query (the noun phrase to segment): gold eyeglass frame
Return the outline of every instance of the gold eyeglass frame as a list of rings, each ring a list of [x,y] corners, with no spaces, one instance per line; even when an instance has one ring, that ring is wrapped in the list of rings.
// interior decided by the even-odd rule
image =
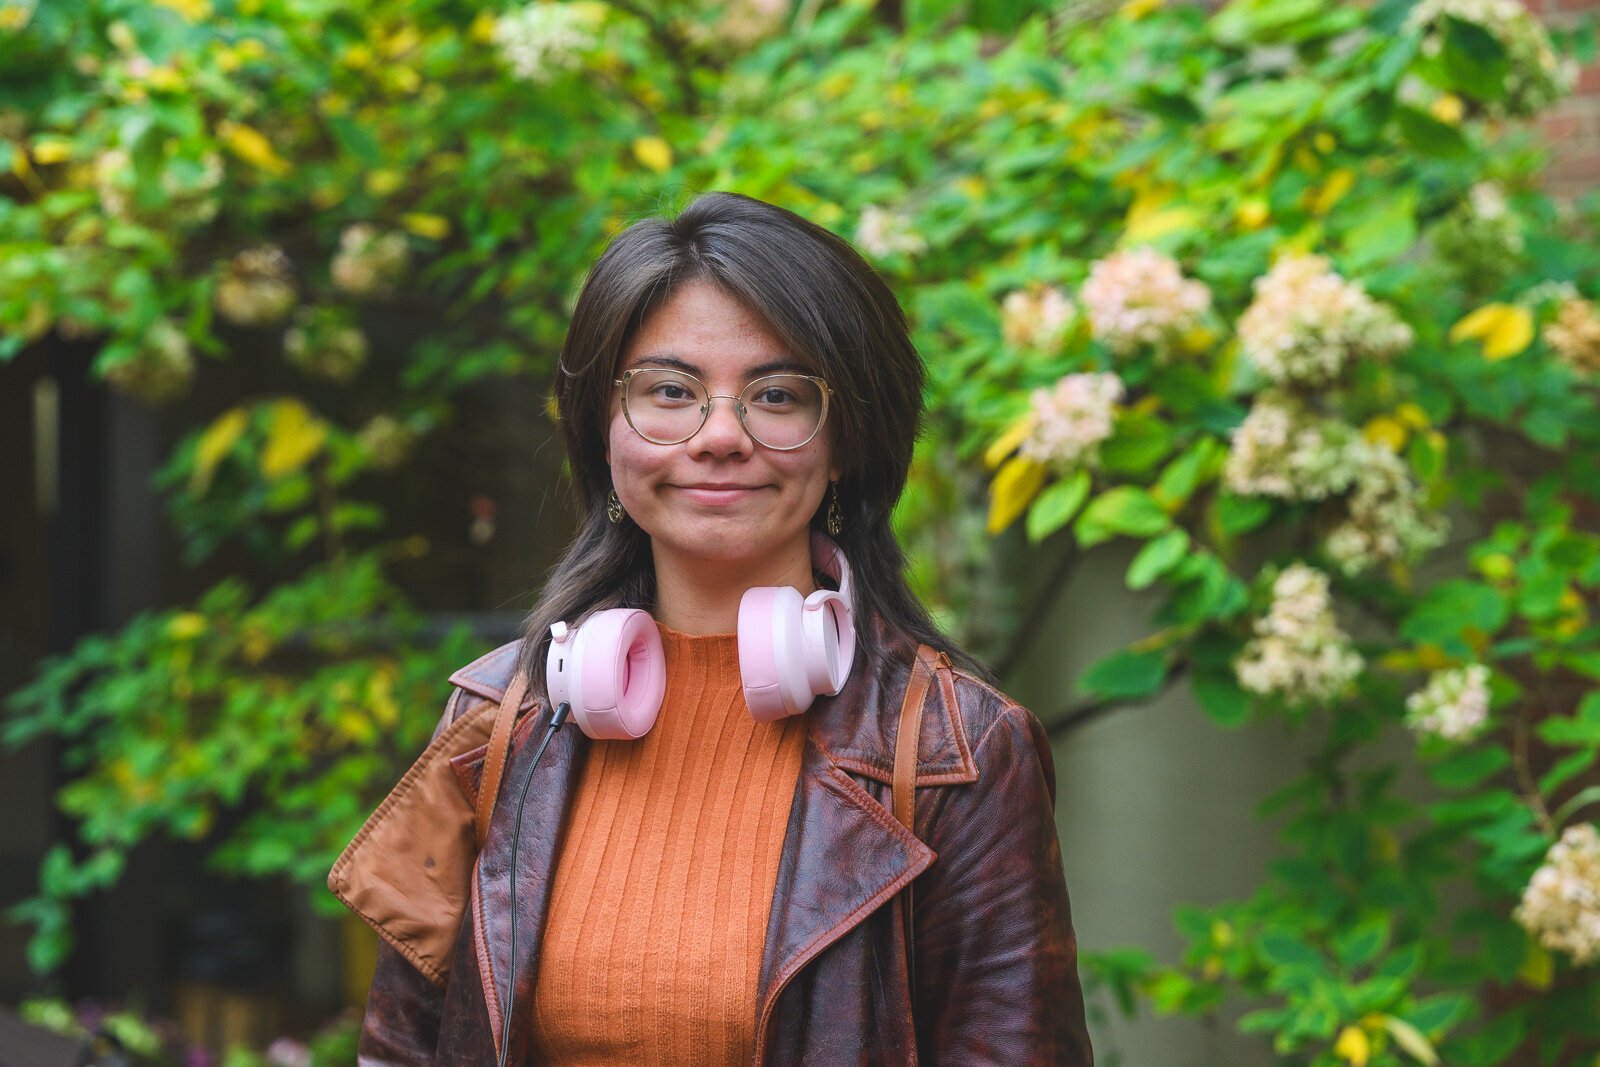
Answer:
[[[826,422],[832,390],[824,378],[793,372],[782,372],[761,376],[748,382],[739,395],[721,394],[710,394],[709,389],[697,375],[671,367],[650,367],[629,368],[613,384],[622,388],[621,402],[625,418],[632,430],[647,442],[660,445],[676,445],[690,440],[702,430],[708,420],[713,401],[719,397],[733,400],[735,413],[744,432],[755,442],[765,448],[775,451],[793,451],[804,447],[812,441]],[[782,447],[769,445],[754,434],[746,420],[747,407],[742,399],[756,384],[774,378],[802,378],[817,384],[822,392],[822,409],[816,426],[805,440],[795,445]],[[705,402],[701,406],[701,420],[693,432],[677,440],[661,441],[643,434],[634,423],[628,408],[628,384],[634,376],[644,371],[667,371],[693,381],[705,395]]]

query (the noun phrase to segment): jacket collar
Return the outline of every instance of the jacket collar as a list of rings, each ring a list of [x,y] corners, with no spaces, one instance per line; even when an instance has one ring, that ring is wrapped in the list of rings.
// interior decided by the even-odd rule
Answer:
[[[843,690],[835,697],[821,697],[805,712],[810,737],[836,767],[869,777],[885,785],[892,784],[899,702],[907,684],[917,643],[889,627],[883,617],[874,615],[858,633],[857,660]],[[977,780],[977,770],[949,676],[941,671],[938,701],[927,706],[918,750],[917,786],[965,783]],[[501,646],[451,674],[449,682],[474,694],[497,702],[502,699],[518,657],[520,642],[514,641]],[[521,701],[519,716],[539,702],[532,692]],[[859,714],[867,706],[878,710],[876,715]]]
[[[898,717],[916,646],[874,618],[867,634],[858,633],[858,659],[843,690],[837,696],[820,698],[807,710],[808,736],[784,841],[758,980],[757,1063],[761,1062],[772,1016],[785,985],[812,959],[852,929],[933,863],[936,854],[891,816],[888,805],[859,784],[847,771],[890,786]],[[470,906],[479,971],[497,1051],[509,981],[516,984],[516,1017],[508,1063],[525,1063],[530,1054],[529,1017],[566,810],[576,787],[589,741],[575,728],[561,730],[544,754],[517,833],[517,802],[548,717],[536,712],[518,724],[486,846],[475,869]],[[918,748],[917,785],[975,782],[977,772],[947,672],[940,672],[940,686],[931,689]],[[517,642],[511,642],[454,673],[450,681],[480,697],[501,700],[517,658]],[[510,915],[511,842],[516,838],[517,913]],[[518,952],[513,960],[509,944],[514,925]],[[542,707],[531,696],[519,711]]]

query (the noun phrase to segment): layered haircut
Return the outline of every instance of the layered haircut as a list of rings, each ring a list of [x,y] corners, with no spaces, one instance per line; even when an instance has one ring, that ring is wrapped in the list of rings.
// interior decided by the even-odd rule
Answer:
[[[787,210],[740,194],[710,191],[696,197],[674,217],[653,217],[634,223],[614,238],[587,276],[568,327],[555,383],[560,425],[582,509],[581,523],[571,543],[549,573],[543,591],[524,624],[518,670],[529,672],[530,692],[545,698],[545,658],[554,621],[575,625],[597,610],[620,607],[654,609],[656,588],[649,536],[630,520],[608,522],[605,505],[611,482],[606,451],[615,378],[627,347],[646,319],[682,285],[694,279],[713,283],[757,313],[800,363],[827,381],[836,394],[825,427],[842,474],[837,486],[844,527],[836,538],[851,566],[858,641],[869,654],[874,614],[988,679],[990,672],[941,633],[905,581],[905,557],[891,527],[891,513],[906,483],[923,409],[924,366],[910,339],[906,315],[886,283],[847,241]],[[810,524],[822,530],[827,497]]]

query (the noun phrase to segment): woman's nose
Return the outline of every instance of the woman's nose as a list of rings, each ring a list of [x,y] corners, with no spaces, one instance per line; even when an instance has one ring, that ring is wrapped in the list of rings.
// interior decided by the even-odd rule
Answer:
[[[708,398],[709,409],[705,422],[690,443],[694,449],[711,451],[721,454],[735,454],[753,451],[754,443],[739,417],[738,408],[739,400],[735,396],[716,394]],[[725,399],[730,402],[726,405],[716,405],[718,399]]]

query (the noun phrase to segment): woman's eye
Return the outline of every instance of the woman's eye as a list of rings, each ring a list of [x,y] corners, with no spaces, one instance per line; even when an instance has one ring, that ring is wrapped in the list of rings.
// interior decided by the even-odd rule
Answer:
[[[756,399],[756,402],[768,406],[781,406],[794,403],[796,398],[788,390],[776,387],[763,389]]]
[[[677,401],[692,399],[692,394],[686,387],[677,383],[663,383],[652,390],[653,395],[659,399]]]

